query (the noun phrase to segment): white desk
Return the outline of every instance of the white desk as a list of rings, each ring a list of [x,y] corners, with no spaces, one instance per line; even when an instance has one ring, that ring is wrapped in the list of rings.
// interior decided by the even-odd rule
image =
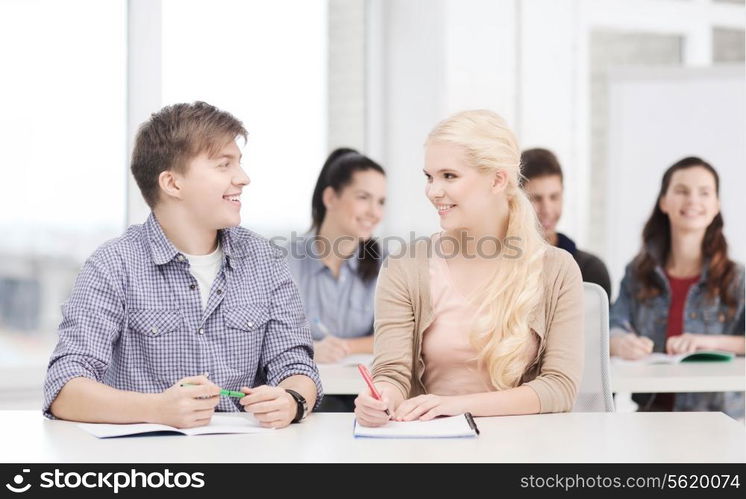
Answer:
[[[625,362],[612,359],[611,366],[611,377],[612,391],[632,393],[695,392],[746,391],[746,365],[743,357],[737,357],[729,362],[691,362],[676,364],[645,364]]]
[[[573,413],[487,418],[476,418],[482,434],[478,438],[405,440],[357,439],[352,437],[353,415],[342,413],[313,414],[304,422],[275,432],[251,435],[173,436],[147,436],[100,440],[86,433],[71,422],[45,420],[38,411],[0,411],[0,462],[42,463],[111,462],[165,463],[198,462],[746,462],[746,431],[743,425],[721,413]]]
[[[611,377],[612,391],[630,393],[739,391],[746,391],[746,365],[743,357],[736,357],[732,362],[684,363],[672,365],[647,365],[635,363],[622,363],[612,360],[611,365]],[[358,394],[365,386],[356,368],[352,366],[320,365],[319,369],[325,394]]]

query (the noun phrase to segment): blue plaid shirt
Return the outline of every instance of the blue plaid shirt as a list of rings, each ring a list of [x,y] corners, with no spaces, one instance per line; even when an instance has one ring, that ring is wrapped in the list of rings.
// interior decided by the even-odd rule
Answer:
[[[51,419],[50,406],[63,386],[72,378],[85,377],[122,390],[151,393],[164,391],[183,377],[208,373],[211,380],[223,389],[238,390],[241,386],[276,385],[291,375],[306,375],[315,382],[319,401],[322,395],[321,383],[313,357],[311,335],[298,292],[279,249],[249,230],[239,227],[218,231],[224,255],[223,264],[211,288],[206,308],[202,308],[197,282],[189,271],[189,262],[167,239],[153,213],[144,224],[131,226],[124,235],[101,246],[85,263],[76,281],[69,300],[62,307],[63,319],[59,327],[59,340],[50,360],[44,387],[43,412]],[[229,412],[242,410],[236,399],[222,397],[216,410]]]

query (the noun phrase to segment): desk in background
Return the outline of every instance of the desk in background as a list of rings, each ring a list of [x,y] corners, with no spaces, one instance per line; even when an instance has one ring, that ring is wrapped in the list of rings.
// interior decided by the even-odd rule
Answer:
[[[701,392],[746,391],[746,364],[743,356],[739,356],[728,362],[687,362],[675,364],[649,364],[626,362],[612,359],[611,366],[611,373],[612,391],[617,392],[640,393],[664,393]]]
[[[692,362],[676,364],[647,364],[611,361],[611,383],[613,392],[632,393],[677,392],[746,391],[746,365],[743,357],[737,357],[729,362]],[[358,394],[365,386],[355,366],[335,365],[320,365],[319,369],[325,394]]]
[[[325,395],[356,395],[366,387],[365,383],[357,368],[357,363],[362,363],[371,369],[373,360],[373,354],[358,354],[347,357],[337,364],[317,364]]]

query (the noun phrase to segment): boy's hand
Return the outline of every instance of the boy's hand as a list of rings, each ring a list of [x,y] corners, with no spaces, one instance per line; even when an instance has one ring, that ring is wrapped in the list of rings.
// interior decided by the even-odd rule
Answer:
[[[155,395],[152,422],[182,428],[191,428],[209,424],[215,408],[219,401],[220,388],[211,382],[204,376],[195,376],[181,379],[171,387],[164,391]],[[196,386],[181,386],[185,384]]]
[[[248,395],[238,400],[243,407],[245,411],[253,414],[263,427],[274,428],[282,428],[288,426],[296,416],[297,410],[297,405],[295,399],[286,391],[280,387],[276,387],[264,385],[254,388],[242,387],[240,391],[244,392]]]

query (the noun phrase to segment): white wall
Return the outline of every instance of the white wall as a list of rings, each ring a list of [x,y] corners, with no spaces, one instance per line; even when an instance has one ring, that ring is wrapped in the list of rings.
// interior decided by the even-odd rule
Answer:
[[[132,152],[138,128],[150,115],[161,107],[162,80],[161,76],[162,56],[161,44],[162,20],[162,9],[161,0],[129,0],[127,10],[127,116],[126,139],[127,147],[124,162],[127,166],[125,174],[127,181],[127,211],[125,225],[141,223],[146,219],[150,212],[129,169]]]
[[[582,244],[586,238],[589,183],[587,99],[587,85],[583,80],[587,53],[580,27],[584,19],[580,0],[534,0],[527,2],[512,0],[412,0],[405,2],[393,0],[371,0],[369,16],[373,49],[369,51],[369,123],[367,151],[381,160],[389,171],[389,200],[383,233],[403,235],[414,229],[419,234],[437,230],[437,218],[423,196],[424,181],[420,170],[423,162],[422,145],[429,130],[440,120],[457,111],[473,108],[488,108],[501,114],[515,130],[522,148],[541,146],[554,150],[563,164],[566,180],[566,207],[559,228],[573,235]]]
[[[565,208],[558,229],[571,235],[581,247],[598,250],[600,258],[609,259],[608,248],[592,241],[604,241],[605,225],[591,223],[591,193],[595,190],[607,191],[607,176],[599,175],[598,185],[591,184],[591,104],[589,44],[593,29],[607,29],[635,33],[663,33],[680,35],[684,40],[682,58],[684,66],[699,67],[712,64],[712,32],[717,26],[743,30],[746,13],[743,5],[723,4],[706,0],[526,0],[369,0],[368,108],[367,152],[384,163],[389,175],[389,200],[383,230],[385,234],[407,235],[412,229],[421,235],[437,229],[437,218],[423,196],[422,144],[429,130],[449,113],[468,108],[488,107],[504,115],[514,129],[523,148],[542,146],[556,151],[566,176]],[[743,106],[736,113],[744,116]]]
[[[377,109],[379,114],[378,129],[369,133],[380,138],[373,143],[369,153],[381,161],[388,173],[388,186],[386,216],[383,229],[386,234],[406,235],[410,230],[418,232],[434,231],[437,226],[433,224],[435,217],[425,201],[422,167],[423,163],[422,145],[430,127],[444,115],[446,103],[446,61],[444,57],[446,42],[444,28],[445,0],[414,0],[403,2],[392,0],[381,0],[374,8],[378,19],[374,21],[371,39],[380,44],[378,48],[380,73],[369,73],[371,78],[376,80],[378,89],[371,92],[368,108]]]
[[[430,234],[438,229],[438,216],[424,197],[423,146],[426,136],[435,124],[453,112],[468,108],[488,108],[501,113],[510,122],[514,122],[516,113],[515,5],[514,1],[467,0],[412,0],[404,2],[393,0],[372,0],[369,12],[372,41],[370,71],[368,153],[381,160],[388,172],[387,214],[382,231],[388,235],[408,236],[411,230],[419,236]]]
[[[317,176],[327,154],[328,108],[327,104],[328,36],[328,2],[324,0],[210,0],[162,0],[162,105],[203,100],[232,113],[244,123],[249,135],[241,163],[251,180],[242,197],[242,224],[266,236],[285,235],[291,230],[306,231],[310,223],[310,201]]]

